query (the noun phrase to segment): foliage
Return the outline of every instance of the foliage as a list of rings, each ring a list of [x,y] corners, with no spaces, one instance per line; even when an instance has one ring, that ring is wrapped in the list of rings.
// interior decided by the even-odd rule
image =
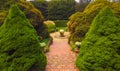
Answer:
[[[83,12],[85,8],[91,1],[92,0],[80,0],[80,2],[78,4],[77,2],[75,6],[76,10],[76,11],[80,11]]]
[[[54,20],[54,21],[56,25],[56,27],[67,27],[67,24],[68,20]]]
[[[76,47],[74,43],[72,42],[70,43],[71,51],[74,51]]]
[[[48,32],[54,32],[56,28],[56,26],[54,22],[54,21],[47,20],[49,21],[44,21],[44,23],[48,29]]]
[[[76,41],[82,41],[84,39],[85,35],[89,28],[89,24],[87,20],[87,18],[85,14],[81,12],[78,12],[74,14],[70,17],[70,21],[68,23],[68,28],[70,32],[69,43],[71,40],[74,44]]]
[[[89,4],[88,5],[83,12],[76,12],[75,14],[71,15],[69,19],[70,19],[68,26],[68,28],[71,34],[69,38],[69,43],[71,41],[75,42],[78,41],[82,41],[84,38],[86,33],[87,33],[91,23],[96,15],[98,14],[100,10],[106,6],[109,6],[112,10],[114,14],[115,14],[117,18],[119,18],[120,21],[120,3],[114,2],[109,2],[106,0],[96,0],[96,1]]]
[[[46,38],[50,37],[49,36],[49,34],[44,24],[43,23],[44,18],[42,14],[39,10],[35,8],[33,4],[30,2],[26,2],[23,0],[18,1],[17,3],[22,11],[24,12],[26,16],[30,21],[36,30],[38,35],[43,37],[43,39]]]
[[[82,45],[81,46],[79,55],[76,61],[76,64],[78,68],[82,71],[116,71],[120,70],[120,60],[119,62],[120,58],[120,44],[119,46],[120,40],[120,23],[119,21],[114,15],[110,9],[111,8],[106,7],[105,8],[101,10],[99,14],[97,15],[93,21],[89,30],[85,38],[82,42]]]
[[[41,41],[40,45],[43,47],[43,51],[46,52],[48,52],[50,50],[49,47],[52,43],[53,39],[52,37],[48,38],[47,38]]]
[[[57,19],[62,20],[68,19],[69,16],[75,12],[75,1],[73,0],[53,0],[49,2],[48,5],[48,19],[53,20],[59,20]]]
[[[67,31],[67,24],[68,20],[54,20],[54,21],[56,25],[56,31],[60,31],[58,30],[62,29],[66,31]]]
[[[5,20],[5,18],[7,15],[8,11],[7,11],[10,7],[10,5],[14,3],[14,0],[1,0],[0,3],[0,27],[2,25],[4,20]]]
[[[116,16],[119,20],[120,22],[120,2],[112,2],[111,5],[112,10]]]
[[[89,5],[85,8],[84,12],[87,16],[88,17],[88,21],[91,23],[94,18],[99,12],[102,8],[106,6],[110,6],[110,2],[109,2],[106,0],[97,0],[92,3],[88,4]]]
[[[0,28],[0,71],[34,71],[32,70],[39,71],[44,71],[46,63],[46,58],[42,51],[42,50],[40,46],[38,38],[36,32],[33,27],[25,16],[23,12],[16,6],[18,5],[13,5],[10,9],[8,15],[5,20],[3,24]]]
[[[15,3],[15,0],[1,0],[0,3],[0,10],[6,10],[10,8],[10,5]]]
[[[45,25],[43,23],[44,18],[41,12],[42,11],[40,11],[36,8],[34,6],[31,2],[26,2],[26,0],[17,0],[19,1],[13,0],[8,0],[7,2],[3,2],[3,4],[2,4],[5,10],[8,11],[9,7],[4,6],[5,4],[6,6],[6,4],[10,6],[11,5],[14,3],[18,4],[19,8],[24,12],[26,16],[29,20],[32,25],[33,25],[36,30],[38,35],[42,37],[44,40],[44,38],[48,38],[49,36],[49,34],[47,30],[46,29]],[[5,19],[8,12],[2,12],[6,14],[3,14],[2,19],[2,21],[0,21],[1,24],[4,19]]]
[[[39,1],[34,1],[32,2],[38,10],[40,10],[44,16],[45,19],[47,19],[48,13],[47,8],[48,10],[48,2],[44,0],[43,1],[41,0],[37,0]]]
[[[4,11],[4,10],[0,12],[0,27],[2,25],[5,19],[4,17],[6,17],[7,11]]]

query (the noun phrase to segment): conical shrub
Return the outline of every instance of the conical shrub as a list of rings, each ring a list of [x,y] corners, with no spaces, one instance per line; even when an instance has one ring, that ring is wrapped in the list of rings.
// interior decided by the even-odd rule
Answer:
[[[0,71],[34,71],[32,70],[37,71],[44,71],[46,63],[46,58],[43,52],[42,51],[42,50],[39,43],[38,37],[35,30],[34,29],[34,28],[27,19],[24,14],[17,6],[18,5],[14,5],[10,8],[9,13],[3,24],[0,28]]]
[[[118,20],[114,15],[110,9],[111,8],[106,7],[105,8],[101,10],[99,14],[97,15],[93,21],[91,26],[90,29],[86,35],[85,39],[83,40],[81,45],[80,52],[76,61],[76,63],[77,67],[81,70],[79,71],[119,71],[120,69],[120,24]]]

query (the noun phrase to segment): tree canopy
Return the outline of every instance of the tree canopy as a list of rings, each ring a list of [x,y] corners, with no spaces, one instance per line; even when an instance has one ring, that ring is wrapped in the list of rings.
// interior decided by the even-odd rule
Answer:
[[[48,5],[48,19],[55,20],[60,19],[58,20],[63,20],[68,19],[69,16],[75,12],[75,1],[73,0],[53,0],[49,2]]]

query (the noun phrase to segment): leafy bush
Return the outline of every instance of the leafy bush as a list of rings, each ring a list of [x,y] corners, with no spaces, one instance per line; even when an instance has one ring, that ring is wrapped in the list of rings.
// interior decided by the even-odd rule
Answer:
[[[112,11],[120,21],[120,3],[118,2],[119,3],[115,2],[109,2],[106,0],[96,0],[96,1],[89,4],[88,5],[85,9],[84,12],[76,12],[75,14],[71,15],[69,19],[70,19],[68,26],[68,28],[71,34],[70,33],[69,43],[71,41],[75,42],[78,41],[82,41],[84,38],[86,33],[87,33],[92,21],[93,21],[94,17],[98,14],[100,10],[106,6],[109,6],[112,10]]]
[[[39,71],[44,71],[46,64],[46,58],[42,51],[41,47],[40,46],[38,38],[36,32],[33,27],[25,16],[23,12],[16,6],[18,5],[13,5],[10,9],[8,15],[5,20],[3,24],[0,28],[0,71],[34,71],[32,70]]]
[[[51,37],[49,38],[45,38],[47,39],[42,40],[40,44],[44,52],[48,52],[50,50],[49,47],[52,43],[53,42],[53,38]]]
[[[110,2],[107,0],[97,0],[92,3],[88,4],[89,5],[85,8],[84,12],[88,18],[88,21],[91,23],[96,15],[97,15],[102,8],[106,6],[110,6]]]
[[[4,11],[4,10],[0,12],[0,27],[2,25],[5,19],[7,12],[8,11]]]
[[[41,12],[41,11],[34,7],[34,6],[31,2],[27,2],[23,0],[18,1],[17,3],[20,8],[25,14],[26,16],[29,20],[36,30],[38,35],[41,36],[42,36],[43,39],[48,38],[49,38],[49,34],[43,22],[44,20],[44,18]]]
[[[89,24],[90,25],[87,20],[87,18],[85,14],[81,12],[77,12],[70,17],[70,21],[68,23],[68,28],[70,32],[69,42],[72,41],[73,43],[77,41],[82,41],[83,40],[85,35],[89,28]]]
[[[54,21],[51,21],[47,20],[49,21],[44,21],[44,23],[48,29],[48,32],[54,32],[56,28]]]
[[[101,10],[99,14],[97,15],[93,21],[89,30],[88,33],[87,33],[85,38],[82,42],[79,55],[76,61],[76,63],[77,67],[81,70],[79,71],[116,71],[120,70],[120,65],[119,67],[120,63],[120,44],[119,46],[120,40],[120,23],[119,21],[114,15],[110,9],[111,8],[106,7],[105,8]]]
[[[56,20],[54,21],[56,25],[56,27],[67,27],[67,24],[68,20]]]
[[[120,20],[120,2],[112,2],[111,5],[113,7],[111,7],[113,11],[114,14],[115,12],[116,17],[119,18],[119,22]]]
[[[48,17],[47,19],[54,20],[59,20],[57,19],[62,20],[67,20],[69,16],[75,12],[75,1],[73,0],[52,0],[48,2],[48,9],[47,7],[48,14],[47,18]]]
[[[34,7],[34,5],[30,2],[26,2],[26,0],[15,0],[17,1],[13,0],[8,0],[5,2],[3,2],[3,6],[4,4],[5,6],[4,7],[5,11],[8,11],[9,8],[10,7],[6,7],[11,5],[14,3],[18,4],[19,8],[24,12],[26,16],[29,20],[32,25],[33,25],[37,32],[38,36],[41,36],[44,40],[44,38],[48,38],[49,36],[49,34],[44,24],[43,25],[44,18],[41,12],[41,11]],[[5,13],[2,17],[3,20],[1,22],[0,20],[1,24],[4,19],[5,19],[8,12],[2,12]],[[5,5],[8,4],[7,5],[7,6]]]

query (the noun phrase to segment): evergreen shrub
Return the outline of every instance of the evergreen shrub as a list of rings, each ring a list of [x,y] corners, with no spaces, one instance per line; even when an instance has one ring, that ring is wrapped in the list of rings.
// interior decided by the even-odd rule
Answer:
[[[35,30],[34,31],[34,27],[33,27],[25,16],[23,12],[16,6],[18,5],[13,5],[10,9],[8,15],[5,20],[3,24],[0,28],[0,71],[34,71],[32,70],[39,71],[44,71],[46,64],[46,58],[43,52],[42,51],[42,50],[39,43],[38,37]]]
[[[111,8],[106,7],[100,11],[98,15],[97,15],[93,21],[89,30],[87,34],[86,35],[85,39],[83,40],[81,45],[80,52],[76,61],[76,63],[77,67],[81,70],[79,71],[119,71],[120,69],[120,23],[119,21],[114,15],[110,9]]]
[[[54,22],[55,21],[53,21],[47,20],[49,21],[44,21],[44,23],[46,26],[48,30],[48,32],[54,32],[56,28],[56,26]]]
[[[120,3],[118,2],[109,2],[106,0],[96,0],[96,1],[89,3],[83,12],[76,12],[75,14],[71,15],[69,19],[70,19],[69,23],[70,22],[68,25],[68,28],[71,34],[70,35],[69,42],[72,41],[72,42],[81,41],[85,38],[85,34],[87,33],[92,22],[95,17],[99,12],[100,10],[106,6],[109,6],[112,10],[112,11],[115,15],[120,21]]]
[[[89,28],[89,24],[90,25],[87,20],[87,18],[85,14],[81,12],[76,12],[76,13],[71,16],[70,15],[70,20],[68,24],[68,28],[70,32],[69,43],[71,40],[74,44],[76,41],[82,41],[84,39],[85,35]]]
[[[56,25],[56,27],[67,27],[67,24],[68,20],[56,20],[54,21]]]
[[[34,27],[34,29],[36,29],[38,36],[42,37],[44,39],[45,38],[49,38],[50,37],[48,32],[44,24],[43,25],[44,18],[41,12],[41,11],[34,7],[34,5],[32,3],[25,0],[6,0],[6,2],[2,1],[1,0],[2,4],[2,5],[4,9],[0,11],[3,11],[1,12],[0,13],[0,23],[3,24],[4,18],[5,20],[7,13],[8,15],[9,6],[15,3],[19,6],[19,8],[23,11],[30,22]],[[4,12],[5,9],[6,12]]]

